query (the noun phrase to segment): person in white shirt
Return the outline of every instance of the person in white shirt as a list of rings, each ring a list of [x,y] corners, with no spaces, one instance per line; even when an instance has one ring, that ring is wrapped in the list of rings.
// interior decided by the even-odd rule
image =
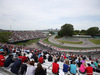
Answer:
[[[27,69],[26,74],[24,75],[35,75],[35,69],[36,69],[34,65],[34,61],[30,61],[29,63],[30,64],[26,66],[28,66]]]

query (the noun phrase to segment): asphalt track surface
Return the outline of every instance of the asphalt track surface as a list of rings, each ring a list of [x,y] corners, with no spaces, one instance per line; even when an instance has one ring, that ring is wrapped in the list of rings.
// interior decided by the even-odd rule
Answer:
[[[63,46],[76,47],[85,47],[83,48],[90,47],[100,47],[100,45],[97,45],[88,40],[88,38],[79,38],[80,41],[83,41],[83,44],[67,44],[69,43],[60,44],[60,42],[59,42],[55,39],[53,38],[57,35],[52,35],[54,36],[51,36],[48,40],[53,43],[58,44]]]

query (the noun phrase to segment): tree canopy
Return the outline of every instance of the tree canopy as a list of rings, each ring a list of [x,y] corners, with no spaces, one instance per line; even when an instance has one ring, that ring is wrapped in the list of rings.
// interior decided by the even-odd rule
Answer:
[[[67,36],[72,36],[73,35],[73,31],[74,31],[73,25],[69,24],[63,24],[65,25],[61,26],[61,30],[58,32],[58,36],[62,36],[60,37]]]
[[[3,43],[8,42],[9,42],[9,39],[11,35],[11,32],[6,32],[2,31],[4,32],[0,32],[0,42],[5,42]]]
[[[99,28],[97,27],[89,27],[91,28],[87,29],[87,34],[92,36],[92,37],[97,34],[98,34],[99,30]]]

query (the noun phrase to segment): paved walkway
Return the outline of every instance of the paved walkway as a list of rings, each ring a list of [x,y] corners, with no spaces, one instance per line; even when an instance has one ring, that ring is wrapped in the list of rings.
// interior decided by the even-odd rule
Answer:
[[[83,44],[67,44],[69,43],[60,44],[60,42],[59,42],[55,39],[53,38],[57,35],[52,35],[54,36],[51,36],[48,40],[53,43],[58,44],[63,46],[76,47],[85,47],[83,48],[88,47],[100,47],[100,45],[97,45],[93,43],[86,38],[79,38],[80,41],[83,41]]]

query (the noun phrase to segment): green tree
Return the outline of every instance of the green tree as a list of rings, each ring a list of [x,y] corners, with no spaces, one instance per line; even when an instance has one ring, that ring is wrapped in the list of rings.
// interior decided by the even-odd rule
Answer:
[[[80,33],[80,35],[85,35],[86,34],[86,30],[81,30]]]
[[[54,32],[52,31],[48,32],[51,34],[54,34]]]
[[[87,29],[87,34],[92,36],[92,37],[97,34],[98,34],[99,30],[99,28],[97,27],[89,27],[91,28]]]
[[[73,25],[69,24],[63,24],[65,25],[61,26],[61,30],[58,32],[58,36],[62,36],[60,37],[67,36],[72,36],[73,35],[73,31],[74,31]]]
[[[80,34],[80,30],[74,30],[74,35],[79,35]]]
[[[0,32],[0,42],[5,42],[3,43],[8,42],[9,42],[9,39],[11,35],[11,32],[6,32],[2,31],[4,32]]]

